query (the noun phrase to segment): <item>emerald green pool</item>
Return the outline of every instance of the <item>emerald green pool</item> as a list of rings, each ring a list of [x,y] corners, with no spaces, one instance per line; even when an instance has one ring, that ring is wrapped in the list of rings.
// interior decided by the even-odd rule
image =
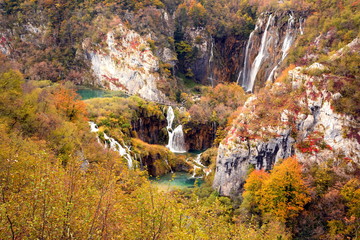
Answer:
[[[112,91],[99,89],[95,89],[83,87],[80,87],[76,92],[80,95],[82,100],[85,100],[95,98],[116,97],[128,97],[128,95],[123,92],[117,91]]]
[[[154,178],[150,178],[153,184],[157,186],[160,190],[169,191],[174,189],[177,188],[179,189],[192,188],[196,186],[200,186],[203,182],[203,180],[198,178],[192,178],[192,175],[188,173],[184,172],[174,172],[176,173],[172,173],[166,174],[160,177]]]

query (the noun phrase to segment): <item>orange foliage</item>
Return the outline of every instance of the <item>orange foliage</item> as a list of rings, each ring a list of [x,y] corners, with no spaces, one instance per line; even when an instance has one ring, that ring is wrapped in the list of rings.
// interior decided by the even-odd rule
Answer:
[[[248,209],[253,213],[260,213],[258,208],[262,197],[261,190],[263,187],[264,183],[270,176],[271,175],[263,170],[254,170],[254,171],[250,173],[248,178],[244,186],[245,192],[244,190],[243,197],[244,198],[242,206]]]
[[[82,119],[86,119],[85,114],[86,116],[86,106],[84,102],[79,99],[77,94],[74,90],[68,89],[61,85],[57,88],[56,88],[53,94],[53,102],[57,110],[63,115],[67,117],[70,121]]]
[[[259,208],[262,210],[263,214],[269,214],[276,217],[278,221],[284,222],[298,215],[303,209],[304,205],[310,201],[309,190],[304,181],[301,172],[302,172],[302,168],[295,157],[290,157],[280,164],[274,167],[274,168],[271,172],[269,179],[265,181],[262,191],[262,196]]]
[[[294,64],[290,64],[288,67],[281,72],[280,77],[279,75],[275,81],[276,82],[284,82],[288,76],[288,72],[296,67],[295,66]]]

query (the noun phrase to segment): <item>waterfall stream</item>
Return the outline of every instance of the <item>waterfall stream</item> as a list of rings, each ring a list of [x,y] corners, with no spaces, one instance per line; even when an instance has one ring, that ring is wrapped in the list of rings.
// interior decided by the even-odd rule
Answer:
[[[289,17],[288,24],[284,41],[282,47],[282,56],[281,61],[283,61],[287,55],[290,48],[293,42],[295,36],[293,33],[293,28],[295,21],[295,19],[292,13],[291,15],[290,13]]]
[[[213,61],[214,54],[213,53],[214,42],[212,38],[211,41],[211,43],[210,56],[208,64],[208,71],[210,71],[210,74],[208,79],[210,80],[212,88],[213,86],[214,88],[214,80],[212,71],[211,66],[211,64]]]
[[[106,133],[102,133],[104,134],[104,138],[106,141],[104,145],[105,148],[109,148],[113,151],[114,151],[118,152],[120,156],[122,156],[127,160],[129,169],[132,169],[133,167],[133,160],[130,154],[131,151],[129,146],[128,146],[124,143],[123,143],[125,147],[124,147],[118,142],[113,138],[109,137]],[[97,125],[93,122],[89,122],[91,130],[91,132],[98,132],[99,130]],[[100,140],[98,136],[97,137],[99,144],[100,142]],[[109,146],[108,144],[107,142],[109,142]]]
[[[194,165],[193,173],[192,177],[195,178],[196,178],[196,169],[205,168],[205,167],[201,162],[201,154],[202,153],[198,154],[194,161],[195,164]]]
[[[267,48],[266,48],[268,40],[267,38],[268,32],[269,27],[272,20],[272,15],[270,15],[267,22],[261,41],[260,49],[259,52],[254,61],[251,68],[249,81],[248,82],[245,86],[244,84],[245,90],[245,91],[250,92],[252,92],[254,86],[255,80],[261,65],[262,64],[267,52]]]
[[[282,54],[282,56],[279,62],[275,66],[272,70],[268,78],[267,77],[267,81],[272,81],[274,78],[275,72],[281,64],[286,57],[295,39],[296,35],[296,33],[294,29],[295,22],[295,18],[292,12],[289,16],[287,28],[285,36],[281,50]],[[301,19],[299,19],[300,27],[300,32],[301,30]]]
[[[277,16],[269,15],[266,19],[266,15],[262,15],[258,20],[254,29],[251,33],[248,40],[245,51],[244,62],[242,71],[239,71],[237,83],[241,85],[246,92],[251,92],[253,91],[256,79],[260,79],[268,81],[272,81],[274,78],[282,63],[287,56],[291,47],[294,43],[297,33],[303,34],[303,28],[302,24],[304,20],[301,16],[297,21],[293,12],[290,11],[286,26],[286,30],[285,34],[281,34],[282,25]],[[260,32],[261,35],[260,47],[257,49],[257,40]],[[295,22],[298,21],[299,27],[295,29]],[[256,56],[255,59],[251,62],[252,56]],[[261,34],[261,29],[263,29],[263,33]],[[260,72],[262,76],[258,76]],[[266,25],[264,26],[266,20]]]
[[[248,40],[245,53],[244,64],[243,70],[239,72],[238,81],[237,79],[238,84],[240,84],[239,80],[241,75],[242,75],[242,81],[241,85],[245,90],[245,85],[247,85],[247,80],[249,79],[248,72],[249,65],[248,61],[249,57],[249,49],[251,48],[253,40],[254,34],[258,29],[258,24],[257,24],[254,31],[252,31],[249,37],[249,40]]]
[[[168,124],[167,129],[169,137],[168,145],[167,146],[170,150],[171,151],[177,153],[182,153],[186,152],[184,135],[182,125],[178,125],[175,129],[172,129],[173,121],[175,116],[174,113],[173,109],[170,105],[168,108],[167,115],[167,120]]]

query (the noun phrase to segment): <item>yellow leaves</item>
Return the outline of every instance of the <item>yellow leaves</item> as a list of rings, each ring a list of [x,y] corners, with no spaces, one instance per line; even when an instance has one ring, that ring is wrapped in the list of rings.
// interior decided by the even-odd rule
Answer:
[[[297,216],[305,204],[310,201],[309,191],[302,178],[300,165],[294,157],[286,159],[283,163],[274,167],[269,179],[265,182],[263,190],[263,197],[261,201],[260,208],[263,212],[274,214],[280,221],[284,222],[291,218]]]
[[[310,201],[309,192],[308,188],[305,184],[301,174],[301,167],[294,156],[290,158],[286,159],[280,164],[274,167],[270,174],[267,173],[261,170],[254,170],[249,176],[244,187],[245,191],[243,194],[244,200],[242,207],[254,213],[258,213],[259,209],[264,216],[268,215],[276,217],[279,221],[284,222],[291,218],[297,216],[300,211],[303,210],[303,206]]]
[[[360,182],[358,179],[354,178],[349,180],[341,190],[341,194],[343,197],[347,202],[346,204],[349,208],[349,213],[357,218],[360,218]]]
[[[278,78],[274,81],[276,82],[283,83],[281,82],[286,82],[286,81],[288,77],[288,72],[296,67],[295,66],[294,64],[290,64],[287,68],[282,71],[279,77],[276,77]]]

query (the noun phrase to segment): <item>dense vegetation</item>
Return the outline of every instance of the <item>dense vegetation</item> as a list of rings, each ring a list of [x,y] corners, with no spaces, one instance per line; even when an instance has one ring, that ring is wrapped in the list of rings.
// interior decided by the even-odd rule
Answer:
[[[189,238],[200,239],[217,239],[222,238],[245,239],[263,239],[264,233],[267,239],[272,239],[278,235],[283,235],[281,228],[265,227],[258,229],[234,222],[230,200],[219,196],[208,187],[188,192],[160,192],[147,181],[145,172],[127,169],[125,161],[117,153],[105,149],[98,143],[94,134],[90,133],[84,103],[78,100],[76,94],[64,84],[52,85],[49,81],[24,82],[22,75],[16,70],[11,69],[11,64],[2,66],[0,77],[2,104],[0,110],[1,123],[0,128],[0,169],[1,199],[0,210],[1,214],[0,235],[2,239],[38,238],[45,239],[64,238],[62,239],[105,238],[136,239],[185,239]]]
[[[304,73],[322,78],[316,84],[322,84],[325,89],[342,95],[332,101],[335,110],[358,118],[360,113],[359,76],[359,46],[349,49],[345,46],[359,36],[359,0],[308,0],[276,1],[174,0],[74,1],[62,0],[5,0],[0,2],[0,34],[12,29],[11,38],[0,35],[0,46],[2,51],[11,45],[12,56],[0,56],[0,239],[7,239],[270,239],[359,239],[360,219],[360,195],[359,166],[351,159],[340,154],[332,158],[320,158],[315,162],[299,163],[295,157],[279,161],[271,172],[249,169],[243,193],[233,200],[220,195],[210,187],[215,168],[218,143],[227,143],[226,133],[235,124],[234,132],[249,140],[263,139],[268,140],[277,136],[268,129],[282,124],[291,128],[291,136],[298,142],[294,147],[309,158],[321,150],[332,151],[318,131],[302,138],[296,128],[296,116],[300,113],[308,114],[309,109],[300,107],[299,100],[305,93],[305,87],[294,90],[287,73],[297,65],[308,66],[317,60],[326,68],[314,70],[305,67]],[[184,156],[176,155],[163,146],[167,143],[166,118],[167,107],[146,101],[138,97],[92,99],[84,102],[79,99],[73,88],[73,83],[93,83],[81,44],[87,38],[100,45],[107,31],[118,22],[115,16],[120,16],[129,27],[143,34],[154,33],[156,39],[147,41],[155,54],[162,46],[176,51],[178,64],[161,63],[159,73],[165,76],[167,88],[171,88],[176,74],[181,80],[176,89],[169,89],[172,101],[188,110],[175,110],[176,124],[183,124],[185,133],[191,129],[214,128],[216,132],[212,147],[202,154],[202,162],[213,170],[202,187],[183,191],[178,190],[161,192],[148,181],[149,174],[160,175],[178,167],[182,170],[191,168]],[[191,28],[200,29],[220,43],[230,35],[239,40],[245,40],[254,26],[256,15],[262,11],[272,11],[278,8],[307,11],[306,30],[290,53],[285,64],[293,63],[276,80],[276,88],[265,87],[257,92],[252,117],[238,121],[234,120],[241,110],[245,115],[251,111],[242,107],[249,96],[237,84],[220,84],[213,88],[196,85],[192,80],[193,74],[190,68],[199,51],[184,33]],[[88,120],[98,123],[100,140],[105,132],[120,142],[131,145],[133,154],[151,167],[128,169],[124,158],[99,144],[95,133],[90,133]],[[175,15],[173,32],[158,23],[164,10]],[[140,121],[157,122],[157,138],[153,139],[140,126]],[[350,137],[358,136],[357,125],[344,130],[343,134]],[[279,115],[285,109],[289,110],[286,123],[281,122]],[[197,45],[204,39],[198,38]]]

